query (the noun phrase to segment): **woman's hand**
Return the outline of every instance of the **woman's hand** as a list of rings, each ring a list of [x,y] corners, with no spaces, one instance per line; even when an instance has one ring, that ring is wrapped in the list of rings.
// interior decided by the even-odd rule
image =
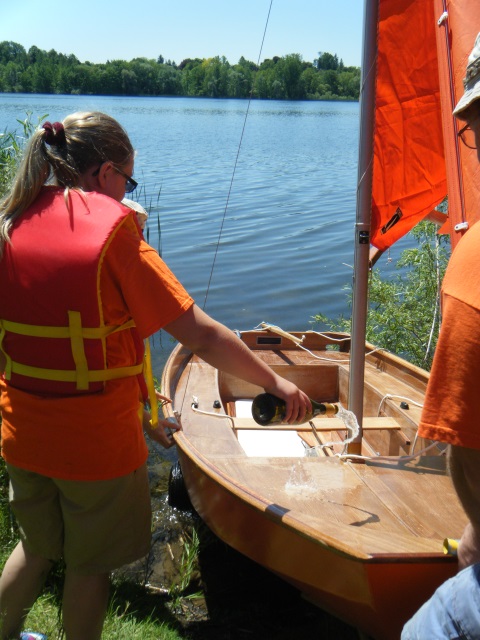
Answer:
[[[275,385],[264,389],[265,391],[282,399],[286,402],[285,422],[290,424],[301,423],[308,412],[311,412],[312,408],[310,400],[308,396],[291,382],[279,376],[276,376]]]
[[[146,410],[144,410],[143,417],[143,427],[144,431],[149,437],[151,439],[157,442],[167,449],[173,446],[175,442],[173,435],[175,431],[181,430],[181,426],[177,422],[173,422],[169,419],[158,419],[158,425],[154,427],[151,426],[151,414]],[[171,399],[163,395],[156,391],[156,395],[158,402],[159,410],[166,404],[171,403]]]

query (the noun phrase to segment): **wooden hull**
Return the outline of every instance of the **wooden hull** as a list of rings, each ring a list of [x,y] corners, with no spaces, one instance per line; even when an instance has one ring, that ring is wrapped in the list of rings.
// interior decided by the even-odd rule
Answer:
[[[247,455],[238,438],[240,433],[227,418],[215,418],[194,412],[190,405],[192,394],[198,399],[199,410],[222,413],[233,408],[235,400],[253,397],[260,389],[218,374],[206,364],[177,347],[164,370],[163,391],[174,399],[174,408],[181,413],[183,431],[176,436],[181,466],[191,503],[208,526],[226,543],[296,586],[311,601],[378,639],[398,638],[403,624],[442,582],[457,571],[456,559],[443,554],[442,545],[444,537],[459,537],[466,520],[447,475],[444,456],[430,455],[408,462],[396,459],[364,464],[346,462],[328,454],[332,448],[314,449],[321,457]],[[385,353],[367,356],[365,422],[374,421],[380,402],[383,414],[401,425],[400,429],[366,431],[366,453],[407,454],[421,409],[412,405],[412,400],[421,401],[429,375]],[[250,332],[241,336],[253,350],[284,376],[294,380],[315,400],[338,401],[346,407],[348,352],[328,352],[325,339],[313,334],[306,337],[311,353],[330,360],[317,360],[282,339],[281,344],[258,344],[259,338],[270,338],[267,332]],[[410,400],[410,409],[400,409],[398,400],[382,400],[386,393],[393,394],[396,385],[397,395]],[[326,442],[339,437],[340,431],[323,433]],[[211,408],[220,399],[221,409]]]

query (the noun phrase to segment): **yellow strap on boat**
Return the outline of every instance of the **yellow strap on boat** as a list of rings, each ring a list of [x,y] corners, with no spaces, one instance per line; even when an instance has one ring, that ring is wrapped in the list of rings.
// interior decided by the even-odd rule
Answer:
[[[145,373],[144,373],[149,396],[150,410],[151,415],[150,426],[154,429],[158,427],[158,403],[154,384],[150,343],[148,337],[145,342]]]
[[[444,542],[443,543],[443,550],[444,554],[449,555],[457,556],[458,550],[459,541],[460,540],[456,539],[445,538]]]

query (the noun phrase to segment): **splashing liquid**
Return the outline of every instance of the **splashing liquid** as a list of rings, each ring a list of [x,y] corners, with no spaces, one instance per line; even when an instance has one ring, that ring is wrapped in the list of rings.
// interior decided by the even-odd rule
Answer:
[[[310,494],[314,493],[317,489],[314,479],[308,472],[300,460],[298,460],[293,465],[288,479],[285,485],[285,490],[290,493]]]

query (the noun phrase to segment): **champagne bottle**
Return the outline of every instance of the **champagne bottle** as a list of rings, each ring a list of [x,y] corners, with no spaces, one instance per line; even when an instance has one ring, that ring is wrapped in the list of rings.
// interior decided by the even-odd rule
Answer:
[[[253,401],[252,406],[252,416],[257,423],[263,426],[284,422],[286,409],[286,405],[285,401],[269,393],[264,393],[256,396]],[[306,414],[301,423],[294,423],[299,424],[307,422],[317,415],[335,415],[338,411],[338,406],[331,403],[320,403],[310,399],[312,407],[312,411]]]

